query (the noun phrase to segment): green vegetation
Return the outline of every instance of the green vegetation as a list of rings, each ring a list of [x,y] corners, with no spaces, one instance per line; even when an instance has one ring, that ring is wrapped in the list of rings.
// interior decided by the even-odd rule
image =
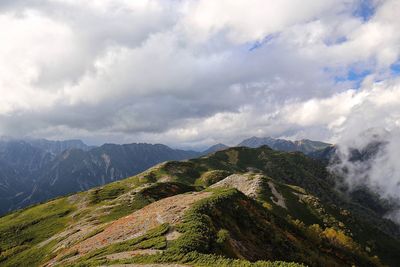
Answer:
[[[122,264],[136,263],[140,264],[157,263],[169,263],[171,262],[183,264],[188,264],[191,266],[199,266],[203,267],[210,266],[233,267],[305,267],[305,265],[297,263],[292,262],[274,261],[261,261],[251,262],[246,260],[234,259],[227,258],[223,256],[211,254],[204,254],[196,252],[190,252],[186,254],[179,254],[171,252],[166,252],[161,254],[145,256],[138,256],[130,259],[118,261],[110,262],[109,264],[119,263]]]
[[[113,221],[117,219],[127,215],[137,210],[138,210],[151,203],[151,201],[145,198],[142,194],[138,193],[137,194],[127,201],[124,201],[113,206],[109,209],[104,210],[105,214],[99,218],[99,221],[103,223]]]
[[[51,237],[65,228],[70,218],[69,214],[76,209],[70,204],[66,198],[56,199],[45,204],[34,206],[25,210],[16,212],[4,217],[0,218],[0,264],[6,266],[35,266],[43,260],[50,250],[52,242],[40,248],[36,245],[45,240]]]
[[[116,198],[124,193],[125,193],[126,188],[122,184],[117,182],[118,183],[113,183],[106,186],[94,189],[89,196],[91,205],[92,204],[97,204],[105,200],[111,200]]]
[[[223,170],[210,170],[212,171],[208,171],[202,174],[200,178],[198,178],[195,182],[196,185],[203,186],[207,187],[215,183],[216,183],[230,175],[231,173],[227,171]]]
[[[88,191],[89,195],[89,201],[91,205],[100,204],[105,201],[113,200],[127,192],[131,190],[147,183],[152,183],[157,181],[152,172],[150,172],[139,175],[127,178],[123,180],[114,182]]]

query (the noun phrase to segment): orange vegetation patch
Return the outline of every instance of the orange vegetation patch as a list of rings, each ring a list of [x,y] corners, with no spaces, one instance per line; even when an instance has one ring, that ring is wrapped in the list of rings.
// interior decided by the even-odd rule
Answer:
[[[69,250],[73,251],[77,251],[81,254],[85,254],[93,250],[106,246],[110,244],[127,240],[143,235],[149,230],[158,226],[164,223],[175,224],[180,223],[185,212],[195,202],[206,197],[211,196],[212,193],[208,192],[195,192],[193,193],[183,194],[169,197],[153,203],[127,216],[117,220],[104,229],[104,231],[74,246]]]
[[[116,260],[125,259],[140,255],[153,255],[158,253],[162,251],[161,250],[149,249],[142,249],[144,250],[139,250],[122,252],[109,255],[108,255],[105,257],[109,260]]]

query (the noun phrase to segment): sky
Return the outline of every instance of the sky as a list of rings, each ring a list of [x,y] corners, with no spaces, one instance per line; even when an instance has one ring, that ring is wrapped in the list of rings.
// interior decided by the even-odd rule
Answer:
[[[250,136],[269,136],[296,139],[305,138],[345,144],[372,128],[381,128],[395,133],[400,126],[400,0],[279,0],[87,0],[2,0],[0,4],[0,135],[15,137],[36,137],[52,139],[80,138],[90,144],[143,142],[162,143],[181,148],[203,148],[219,142],[233,145]]]

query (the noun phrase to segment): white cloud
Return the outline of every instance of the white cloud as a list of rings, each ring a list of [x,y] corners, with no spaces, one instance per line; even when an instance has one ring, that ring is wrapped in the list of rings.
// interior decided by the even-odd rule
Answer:
[[[398,162],[400,155],[400,78],[393,78],[380,82],[366,83],[358,90],[350,90],[325,98],[316,98],[302,102],[287,105],[277,116],[278,120],[299,127],[308,138],[313,132],[313,127],[325,128],[330,132],[332,142],[337,144],[339,161],[335,161],[331,167],[345,178],[344,182],[350,190],[362,186],[366,186],[388,201],[400,201],[400,166]],[[400,222],[399,211],[394,211],[387,216]],[[363,158],[359,158],[353,151],[358,151],[363,154]]]
[[[194,37],[204,41],[211,36],[225,31],[229,39],[234,42],[243,43],[262,39],[268,35],[281,31],[290,26],[300,23],[304,23],[317,18],[324,14],[334,14],[343,10],[344,7],[355,1],[332,1],[292,0],[270,1],[259,0],[217,1],[201,0],[190,3],[188,7],[189,11],[186,17],[185,24],[191,34],[194,28],[195,33]]]
[[[370,84],[377,80],[391,80],[389,66],[398,60],[400,40],[398,16],[393,15],[400,9],[397,1],[378,1],[376,13],[367,21],[352,15],[359,1],[296,1],[214,1],[210,0],[188,1],[81,1],[69,0],[25,1],[0,2],[0,94],[0,134],[11,135],[19,134],[57,138],[79,137],[98,142],[156,141],[178,146],[182,144],[203,146],[217,142],[235,143],[244,137],[255,135],[293,136],[337,140],[342,128],[349,122],[348,116],[374,94],[378,111],[394,98],[386,87],[378,95],[367,89],[349,90],[356,84],[345,79],[349,70],[362,71],[368,69]],[[344,81],[338,82],[336,77],[344,77]]]

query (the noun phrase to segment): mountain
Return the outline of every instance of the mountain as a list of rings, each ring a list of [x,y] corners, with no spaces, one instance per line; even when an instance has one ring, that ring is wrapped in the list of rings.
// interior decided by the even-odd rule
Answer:
[[[73,140],[75,139],[59,141],[58,140],[36,139],[29,138],[25,139],[19,139],[8,137],[0,137],[0,148],[7,146],[11,144],[30,145],[30,146],[41,150],[42,151],[50,153],[57,155],[68,149],[81,149],[86,151],[90,149],[96,146],[90,146],[86,145],[83,141],[79,140]]]
[[[311,152],[307,154],[309,156],[315,159],[317,159],[327,163],[334,159],[336,155],[337,146],[331,145],[324,148],[317,150]]]
[[[52,141],[44,139],[29,139],[24,141],[28,143],[34,147],[38,148],[47,152],[57,155],[69,149],[80,149],[86,151],[90,150],[90,149],[95,147],[93,146],[89,146],[80,140],[72,140],[56,141]]]
[[[21,192],[27,192],[32,185],[32,183],[24,181],[18,172],[14,168],[10,166],[6,163],[0,160],[0,214],[5,211],[10,207],[14,205],[14,201],[13,200],[18,198],[21,196]]]
[[[334,189],[336,176],[328,172],[324,163],[297,152],[280,152],[264,146],[254,149],[243,147],[231,148],[198,158],[182,161],[168,161],[157,165],[135,176],[15,212],[0,218],[0,266],[103,266],[127,264],[153,264],[157,266],[305,266],[400,266],[400,227],[365,204]]]
[[[90,147],[79,141],[15,140],[4,141],[0,141],[0,214],[60,196],[88,189],[137,174],[158,163],[169,160],[181,160],[195,157],[201,154],[197,152],[172,149],[164,145],[138,144],[117,145],[109,143],[99,147]],[[60,152],[63,148],[67,149]]]
[[[23,177],[26,181],[29,175],[36,172],[53,159],[55,155],[52,154],[40,148],[33,146],[28,143],[24,141],[18,140],[14,140],[6,142],[0,142],[0,160],[6,163],[11,167],[15,169],[15,171],[19,173],[19,176]]]
[[[219,144],[216,144],[210,147],[202,152],[203,155],[207,155],[218,151],[224,150],[230,147],[226,145],[221,143],[217,143]]]
[[[294,141],[283,139],[277,139],[270,137],[262,137],[264,138],[256,137],[251,137],[240,142],[237,146],[239,147],[244,146],[242,147],[257,148],[266,145],[275,150],[288,152],[297,151],[302,152],[308,155],[310,154],[314,156],[312,157],[319,158],[323,160],[332,155],[326,155],[322,154],[325,149],[329,149],[332,145],[327,143],[305,139]],[[212,146],[206,150],[201,153],[204,155],[208,155],[208,154],[227,149],[230,147],[226,145],[221,143]],[[329,151],[325,153],[330,153]]]
[[[322,142],[305,139],[296,141],[292,141],[283,139],[277,139],[269,137],[262,137],[264,138],[256,137],[252,137],[242,141],[242,142],[237,145],[246,147],[255,148],[265,145],[269,146],[271,148],[276,150],[289,152],[294,151],[299,151],[305,153],[303,154],[308,154],[318,150],[320,150],[330,146],[330,144]]]
[[[37,181],[41,169],[54,159],[55,155],[32,146],[24,141],[10,140],[12,141],[0,141],[0,215],[19,206],[18,203],[22,202],[27,197]]]
[[[77,149],[66,150],[41,170],[37,185],[32,192],[26,204],[35,203],[66,194],[87,190],[93,187],[106,184],[115,181],[137,174],[156,164],[169,160],[179,160],[192,158],[198,156],[198,152],[172,149],[167,146],[159,144],[154,145],[141,143],[142,144],[128,144],[122,145],[110,144],[106,144],[88,151]]]

